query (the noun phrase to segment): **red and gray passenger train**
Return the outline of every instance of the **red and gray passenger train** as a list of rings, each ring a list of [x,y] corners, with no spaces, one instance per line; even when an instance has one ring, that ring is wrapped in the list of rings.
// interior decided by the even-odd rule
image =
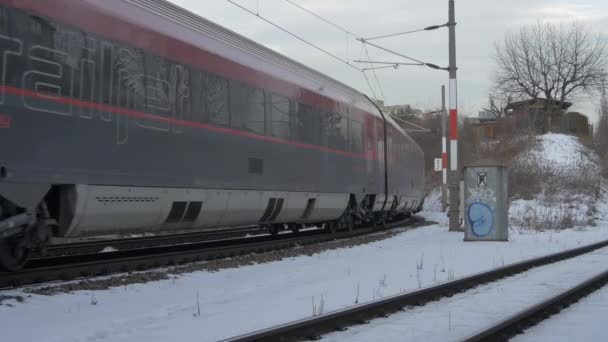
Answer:
[[[407,134],[364,95],[343,84],[218,25],[163,0],[0,0],[0,224],[0,267],[10,270],[20,269],[31,255],[56,240],[123,233],[183,231],[260,224],[274,233],[282,229],[316,225],[332,230],[350,227],[368,221],[392,219],[419,211],[423,198],[424,166],[422,150]]]

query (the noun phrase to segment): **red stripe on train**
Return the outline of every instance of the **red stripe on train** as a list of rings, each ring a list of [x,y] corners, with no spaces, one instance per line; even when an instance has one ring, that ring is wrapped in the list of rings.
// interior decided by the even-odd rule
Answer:
[[[258,140],[315,150],[363,159],[369,159],[362,154],[353,153],[309,144],[292,141],[261,135],[241,131],[234,129],[185,120],[166,117],[158,115],[102,104],[63,97],[58,97],[35,92],[30,90],[2,85],[0,85],[0,92],[18,96],[25,96],[53,102],[73,105],[78,107],[98,110],[128,117],[151,120],[170,123],[175,125],[218,132]],[[10,126],[10,117],[8,123]]]

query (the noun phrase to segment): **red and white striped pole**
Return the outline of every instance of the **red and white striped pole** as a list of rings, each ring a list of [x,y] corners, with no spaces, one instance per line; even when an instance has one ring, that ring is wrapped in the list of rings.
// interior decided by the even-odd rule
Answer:
[[[459,197],[460,193],[459,189],[458,164],[458,115],[457,84],[456,42],[456,35],[455,4],[454,0],[449,0],[449,59],[450,63],[449,68],[449,97],[450,119],[450,159],[449,210],[449,231],[458,231],[460,226],[459,221]]]
[[[450,171],[458,171],[458,120],[457,97],[457,78],[450,78],[449,85],[450,83],[450,98],[449,102],[450,110]]]
[[[441,89],[442,101],[441,123],[442,125],[442,181],[442,212],[445,212],[447,207],[447,174],[448,165],[447,148],[447,117],[446,100],[445,85],[442,85]]]

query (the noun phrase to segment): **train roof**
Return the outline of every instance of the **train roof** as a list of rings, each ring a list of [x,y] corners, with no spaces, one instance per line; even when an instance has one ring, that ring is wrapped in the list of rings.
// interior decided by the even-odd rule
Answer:
[[[257,69],[274,77],[282,79],[319,94],[355,106],[376,116],[381,117],[377,109],[364,94],[349,86],[288,57],[183,8],[164,0],[120,0],[121,2],[135,6],[157,17],[161,17],[169,22],[161,24],[151,18],[128,11],[124,12],[112,6],[113,1],[95,2],[95,6],[104,8],[106,12],[111,12],[115,15],[175,38],[243,65]]]

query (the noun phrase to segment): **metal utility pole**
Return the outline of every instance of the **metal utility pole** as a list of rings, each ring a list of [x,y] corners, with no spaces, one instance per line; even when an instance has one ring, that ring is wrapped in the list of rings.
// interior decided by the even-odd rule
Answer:
[[[455,4],[455,0],[449,0],[449,19],[448,23],[449,29],[449,93],[450,119],[450,156],[449,203],[449,231],[459,231],[459,192],[458,157],[458,120],[457,81],[456,46],[456,35]]]
[[[448,164],[447,159],[447,125],[446,94],[445,85],[442,85],[441,92],[442,90],[442,108],[441,112],[442,134],[442,189],[441,187],[442,195],[442,212],[445,212],[447,208],[447,168]]]

